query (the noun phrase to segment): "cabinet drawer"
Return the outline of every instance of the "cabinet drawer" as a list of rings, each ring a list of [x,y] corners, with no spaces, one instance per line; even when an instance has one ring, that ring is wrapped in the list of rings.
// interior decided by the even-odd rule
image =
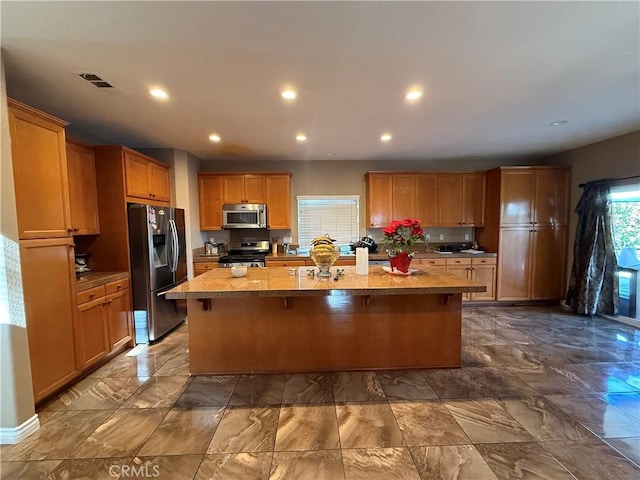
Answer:
[[[82,291],[77,293],[77,304],[79,305],[88,302],[92,301],[100,297],[105,297],[105,286],[101,285],[101,286],[96,287]]]
[[[472,259],[472,264],[475,265],[496,265],[497,263],[497,259],[498,258],[495,257],[491,258],[476,258]]]
[[[124,290],[129,288],[129,281],[128,279],[124,279],[118,281],[109,283],[105,286],[107,295],[116,293]]]
[[[445,266],[446,264],[446,259],[431,259],[423,258],[424,259],[420,259],[419,265],[433,266]]]
[[[446,259],[446,262],[447,266],[464,266],[462,265],[470,266],[472,262],[472,258],[452,258],[450,259]]]

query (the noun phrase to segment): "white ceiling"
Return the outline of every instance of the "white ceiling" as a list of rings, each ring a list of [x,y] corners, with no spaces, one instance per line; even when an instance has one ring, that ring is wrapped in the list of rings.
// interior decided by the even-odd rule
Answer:
[[[291,2],[16,2],[1,0],[1,44],[10,96],[60,117],[79,128],[110,141],[136,147],[170,147],[186,150],[203,159],[232,158],[303,160],[338,159],[390,159],[427,160],[469,157],[495,159],[554,153],[640,129],[640,2]],[[107,93],[76,77],[77,72],[94,72],[118,89]],[[410,106],[401,97],[408,87],[418,85],[424,90],[424,98]],[[171,99],[162,103],[147,95],[149,86],[166,87]],[[293,85],[300,94],[295,102],[285,103],[278,94],[285,85]],[[394,135],[389,145],[378,141],[383,130]],[[304,144],[296,143],[294,136],[304,131],[310,139]],[[224,139],[217,145],[207,139],[215,131]],[[550,127],[554,120],[568,120],[564,126]]]

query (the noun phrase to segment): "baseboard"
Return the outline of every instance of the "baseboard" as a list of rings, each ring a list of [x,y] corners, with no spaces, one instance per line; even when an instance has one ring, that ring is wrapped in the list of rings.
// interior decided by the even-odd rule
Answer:
[[[38,415],[34,414],[31,418],[16,427],[8,428],[4,427],[0,427],[0,444],[17,444],[39,429],[40,425]]]

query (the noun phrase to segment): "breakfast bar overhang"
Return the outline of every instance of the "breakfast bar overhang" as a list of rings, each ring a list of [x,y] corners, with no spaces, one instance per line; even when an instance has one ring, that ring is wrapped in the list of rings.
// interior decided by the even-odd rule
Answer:
[[[343,275],[326,279],[308,276],[306,269],[291,270],[281,267],[249,269],[245,277],[232,278],[228,269],[215,269],[197,277],[167,292],[167,298],[187,300],[188,314],[190,369],[192,374],[224,374],[427,368],[457,367],[461,365],[461,309],[463,292],[485,292],[485,286],[464,278],[423,267],[408,276],[391,275],[379,266],[370,267],[368,275],[357,275],[354,267],[345,267]]]

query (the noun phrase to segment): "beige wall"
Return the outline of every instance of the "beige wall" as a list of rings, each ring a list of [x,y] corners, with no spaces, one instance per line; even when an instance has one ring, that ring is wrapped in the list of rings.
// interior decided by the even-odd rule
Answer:
[[[582,193],[582,189],[577,185],[594,180],[606,178],[618,178],[636,175],[640,175],[640,131],[635,132],[596,143],[551,156],[543,160],[544,164],[555,165],[568,165],[572,167],[570,228],[569,233],[569,256],[567,270],[569,275],[571,270],[573,250],[577,220],[577,216],[573,212]]]
[[[0,49],[0,217],[0,254],[2,258],[0,272],[0,430],[7,431],[17,428],[34,417],[34,399],[32,390],[31,373],[21,277],[16,209],[7,107],[5,74],[2,56]]]

